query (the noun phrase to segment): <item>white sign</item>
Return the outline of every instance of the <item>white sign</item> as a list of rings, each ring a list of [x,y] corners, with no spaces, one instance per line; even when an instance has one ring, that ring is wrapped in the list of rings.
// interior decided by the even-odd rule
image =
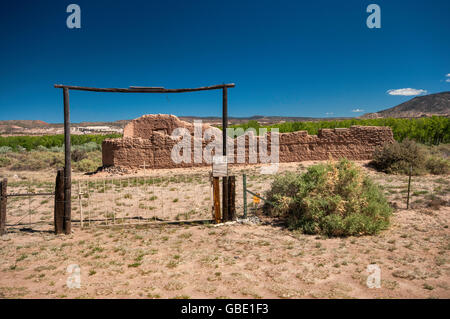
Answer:
[[[213,177],[220,177],[227,176],[227,157],[225,156],[217,156],[217,155],[213,157]]]

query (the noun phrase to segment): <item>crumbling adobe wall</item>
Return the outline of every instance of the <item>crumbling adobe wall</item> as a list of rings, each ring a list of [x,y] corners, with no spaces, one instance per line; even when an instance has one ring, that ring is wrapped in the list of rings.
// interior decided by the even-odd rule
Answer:
[[[204,160],[200,163],[194,163],[194,137],[191,141],[191,163],[174,163],[171,158],[172,149],[182,139],[170,137],[175,128],[186,128],[193,137],[194,135],[194,125],[180,120],[175,116],[158,114],[159,115],[145,115],[130,122],[124,129],[124,137],[119,139],[107,139],[103,141],[102,152],[104,166],[115,166],[135,168],[166,168],[188,167],[210,165]],[[279,162],[292,162],[312,160],[326,160],[331,157],[337,159],[344,157],[353,160],[367,160],[371,158],[376,147],[386,142],[394,142],[392,131],[389,127],[353,126],[349,128],[321,129],[317,135],[310,135],[305,131],[279,134]],[[245,162],[249,164],[249,136],[241,136],[245,141]],[[215,132],[221,131],[203,123],[202,130],[202,137],[205,129],[211,129]],[[203,149],[212,141],[196,140],[201,144]],[[237,152],[238,142],[234,146],[234,162],[237,163]],[[254,137],[257,154],[259,151],[259,137]],[[270,138],[267,138],[269,153],[271,148]],[[229,138],[228,143],[233,143],[233,139]],[[259,155],[256,161],[259,162]]]

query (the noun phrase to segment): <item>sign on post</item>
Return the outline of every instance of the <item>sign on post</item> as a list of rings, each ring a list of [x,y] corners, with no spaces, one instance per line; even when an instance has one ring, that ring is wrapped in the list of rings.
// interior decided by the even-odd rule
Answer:
[[[227,157],[225,156],[219,156],[217,155],[213,157],[213,177],[223,177],[228,175],[228,174],[227,167],[228,169],[227,162]]]

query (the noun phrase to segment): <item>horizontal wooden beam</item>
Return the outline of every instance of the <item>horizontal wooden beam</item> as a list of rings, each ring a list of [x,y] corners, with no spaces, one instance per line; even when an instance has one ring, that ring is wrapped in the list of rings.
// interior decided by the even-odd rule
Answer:
[[[234,83],[230,83],[228,84],[224,84],[209,86],[193,88],[168,89],[161,87],[140,87],[132,86],[128,88],[99,88],[89,87],[73,86],[57,84],[54,85],[55,88],[66,88],[70,90],[90,91],[95,92],[101,92],[124,93],[176,93],[193,92],[198,91],[211,90],[236,87]]]

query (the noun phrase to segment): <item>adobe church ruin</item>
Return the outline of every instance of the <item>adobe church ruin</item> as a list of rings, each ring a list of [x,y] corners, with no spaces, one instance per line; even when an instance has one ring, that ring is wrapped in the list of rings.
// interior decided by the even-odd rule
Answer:
[[[180,142],[181,138],[171,137],[172,132],[178,128],[186,128],[194,138],[194,124],[179,120],[176,116],[160,114],[157,115],[145,115],[128,123],[124,129],[123,138],[103,140],[102,149],[103,166],[114,166],[132,168],[141,168],[145,167],[151,169],[202,166],[211,165],[201,158],[200,163],[194,163],[194,143],[201,144],[203,150],[211,141],[192,138],[192,151],[190,163],[175,163],[170,156],[174,146]],[[392,130],[388,127],[353,126],[349,128],[323,129],[319,130],[318,135],[310,135],[305,131],[301,131],[279,134],[279,162],[295,162],[311,160],[327,160],[331,157],[337,159],[344,157],[353,160],[367,160],[371,158],[376,147],[386,142],[394,142]],[[245,140],[245,163],[249,163],[249,136],[242,136]],[[209,125],[203,123],[201,136],[208,129],[222,134],[220,130]],[[234,152],[227,152],[234,155],[236,164],[236,149],[238,143],[234,143]],[[270,138],[266,138],[269,152],[271,148]],[[257,146],[261,137],[255,136]],[[229,142],[234,140],[229,137]]]

